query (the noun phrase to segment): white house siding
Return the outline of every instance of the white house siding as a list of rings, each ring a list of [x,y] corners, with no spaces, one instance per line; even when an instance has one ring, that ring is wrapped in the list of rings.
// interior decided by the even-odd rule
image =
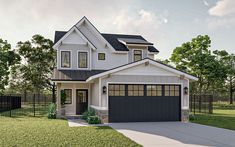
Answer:
[[[180,79],[179,77],[175,76],[163,76],[141,75],[111,75],[111,76],[107,78],[103,78],[101,83],[101,87],[106,86],[108,86],[108,83],[117,83],[132,84],[136,83],[136,84],[140,83],[141,84],[163,84],[181,84],[181,91],[182,89],[181,95],[182,95],[181,99],[181,103],[182,109],[188,109],[189,107],[189,96],[183,94],[183,88],[185,87],[189,87],[189,81],[186,79]],[[102,106],[108,108],[108,95],[106,94],[102,94],[101,101],[102,99]]]
[[[81,83],[62,83],[61,86],[61,90],[66,89],[72,89],[72,104],[66,104],[65,107],[66,115],[75,115],[76,113],[76,90],[79,89],[88,89],[88,103],[91,96],[90,90],[89,88],[89,84]]]
[[[61,69],[61,51],[71,51],[71,68],[65,68],[68,69],[73,70],[77,70],[78,68],[78,51],[87,51],[88,53],[88,67],[90,64],[90,56],[89,56],[91,49],[86,45],[70,44],[63,44],[58,48],[57,55],[57,68],[60,69]]]
[[[94,83],[91,84],[91,96],[90,100],[91,100],[90,104],[94,106],[99,106],[99,85],[98,80],[95,80]]]

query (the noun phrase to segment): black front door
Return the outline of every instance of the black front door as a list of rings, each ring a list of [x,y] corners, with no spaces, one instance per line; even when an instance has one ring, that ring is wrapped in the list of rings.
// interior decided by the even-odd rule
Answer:
[[[82,114],[86,109],[87,111],[88,105],[88,90],[82,89],[77,89],[76,92],[76,114],[78,115]]]

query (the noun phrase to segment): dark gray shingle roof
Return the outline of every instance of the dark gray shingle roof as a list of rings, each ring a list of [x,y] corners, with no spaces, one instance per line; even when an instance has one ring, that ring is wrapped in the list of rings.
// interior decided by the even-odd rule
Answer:
[[[140,35],[133,35],[117,34],[106,34],[102,33],[101,35],[106,39],[113,48],[117,51],[129,51],[129,49],[123,44],[118,41],[118,38],[122,38],[122,39],[124,38],[128,40],[132,39],[133,40],[142,40],[142,42],[147,42],[147,40],[146,40]],[[56,31],[55,34],[54,43],[58,42],[67,32],[65,31]],[[160,52],[153,46],[148,46],[148,50],[151,52]]]
[[[54,68],[52,81],[85,81],[90,77],[97,74],[107,71],[108,70],[59,70],[55,68]]]

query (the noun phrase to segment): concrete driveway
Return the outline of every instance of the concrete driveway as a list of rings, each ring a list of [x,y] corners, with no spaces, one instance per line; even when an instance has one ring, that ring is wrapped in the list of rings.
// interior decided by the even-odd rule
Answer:
[[[136,142],[144,146],[149,146],[178,147],[205,146],[228,147],[235,147],[235,131],[213,127],[196,124],[191,123],[173,122],[146,122],[142,123],[113,123],[109,124],[110,126]]]

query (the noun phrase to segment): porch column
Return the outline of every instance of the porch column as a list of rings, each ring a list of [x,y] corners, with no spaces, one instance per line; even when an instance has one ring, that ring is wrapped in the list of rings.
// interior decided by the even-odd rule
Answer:
[[[61,88],[61,83],[57,83],[57,103],[56,101],[57,105],[56,104],[57,108],[57,116],[60,117],[61,115],[61,93],[60,95]]]

